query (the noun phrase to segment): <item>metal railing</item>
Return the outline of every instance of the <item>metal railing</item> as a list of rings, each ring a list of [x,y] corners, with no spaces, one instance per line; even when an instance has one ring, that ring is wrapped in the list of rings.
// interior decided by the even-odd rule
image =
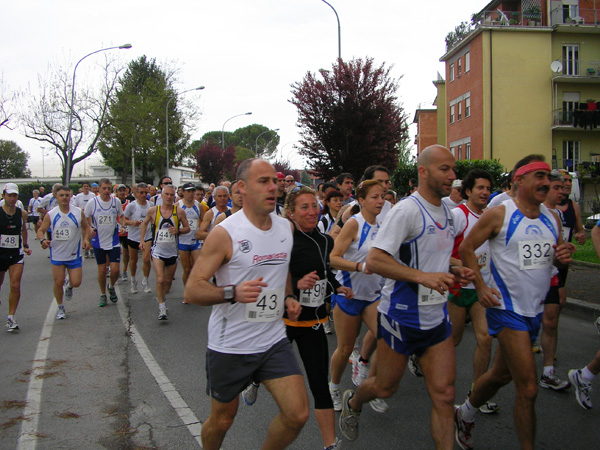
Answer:
[[[553,111],[553,120],[552,125],[556,127],[557,126],[577,127],[579,129],[585,130],[589,127],[590,131],[596,129],[600,124],[600,111],[570,110],[558,109]]]
[[[541,12],[531,11],[524,13],[520,11],[503,11],[499,9],[494,10],[484,11],[477,17],[473,19],[476,26],[545,26],[543,22],[543,16]]]
[[[592,77],[600,77],[600,60],[591,60],[569,59],[561,59],[562,69],[557,75]]]
[[[558,7],[551,10],[551,25],[600,25],[600,9],[584,9],[578,8],[576,15],[567,8]]]

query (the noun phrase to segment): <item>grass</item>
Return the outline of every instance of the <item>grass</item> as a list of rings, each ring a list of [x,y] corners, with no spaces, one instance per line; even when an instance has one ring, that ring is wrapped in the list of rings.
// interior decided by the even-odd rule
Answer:
[[[588,237],[584,245],[580,245],[576,242],[574,243],[577,248],[577,252],[573,255],[573,259],[577,261],[583,261],[593,263],[600,264],[600,260],[598,256],[594,250],[591,238]]]

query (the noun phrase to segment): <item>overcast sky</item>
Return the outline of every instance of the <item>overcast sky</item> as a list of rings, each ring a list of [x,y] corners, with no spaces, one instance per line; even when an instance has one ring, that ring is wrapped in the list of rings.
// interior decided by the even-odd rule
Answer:
[[[179,67],[176,87],[180,92],[201,85],[206,89],[185,95],[199,107],[201,113],[192,138],[197,139],[208,131],[221,130],[225,121],[234,115],[250,111],[252,115],[235,118],[227,123],[225,130],[230,131],[256,122],[272,129],[279,128],[281,155],[295,166],[302,166],[302,160],[292,148],[299,138],[296,125],[297,115],[295,107],[289,103],[291,83],[302,80],[306,72],[330,68],[338,53],[337,21],[333,10],[320,0],[172,0],[168,2],[152,0],[30,0],[3,2],[0,18],[0,74],[5,92],[22,90],[29,85],[36,91],[38,76],[46,77],[50,63],[69,67],[70,72],[79,59],[92,51],[110,46],[132,43],[133,49],[115,50],[125,63],[142,55]],[[393,65],[392,76],[402,77],[398,96],[412,121],[419,103],[431,103],[437,94],[432,82],[444,66],[438,61],[445,51],[444,36],[462,21],[469,21],[472,14],[486,6],[486,1],[464,0],[449,5],[447,1],[414,2],[385,0],[330,0],[339,15],[341,26],[341,51],[343,59],[373,57],[377,64]],[[19,130],[9,131],[1,128],[0,138],[15,141],[30,154],[29,166],[34,176],[42,176],[42,161],[40,143],[23,137]],[[99,54],[87,58],[77,69],[77,82],[83,82],[105,59]],[[60,175],[57,156],[45,156],[45,175]],[[75,168],[76,175],[84,169],[81,162]],[[417,130],[412,126],[411,141]]]

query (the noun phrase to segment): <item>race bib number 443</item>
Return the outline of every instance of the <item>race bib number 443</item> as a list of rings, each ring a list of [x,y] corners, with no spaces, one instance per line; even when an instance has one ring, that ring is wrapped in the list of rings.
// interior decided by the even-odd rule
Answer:
[[[283,316],[284,300],[284,289],[279,290],[263,290],[259,296],[258,300],[253,303],[247,303],[245,311],[245,320],[249,322],[271,322],[279,319]]]
[[[61,227],[55,229],[53,236],[55,240],[60,241],[69,240],[71,237],[71,232],[70,228],[66,227]]]
[[[553,264],[554,256],[553,246],[554,242],[549,240],[545,241],[519,241],[519,262],[520,270],[528,270],[546,268]]]

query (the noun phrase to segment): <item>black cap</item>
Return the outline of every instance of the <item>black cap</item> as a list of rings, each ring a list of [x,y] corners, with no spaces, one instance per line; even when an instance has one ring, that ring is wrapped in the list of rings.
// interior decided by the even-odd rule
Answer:
[[[183,190],[196,190],[196,185],[194,183],[188,182],[190,183],[185,183],[182,187]]]

